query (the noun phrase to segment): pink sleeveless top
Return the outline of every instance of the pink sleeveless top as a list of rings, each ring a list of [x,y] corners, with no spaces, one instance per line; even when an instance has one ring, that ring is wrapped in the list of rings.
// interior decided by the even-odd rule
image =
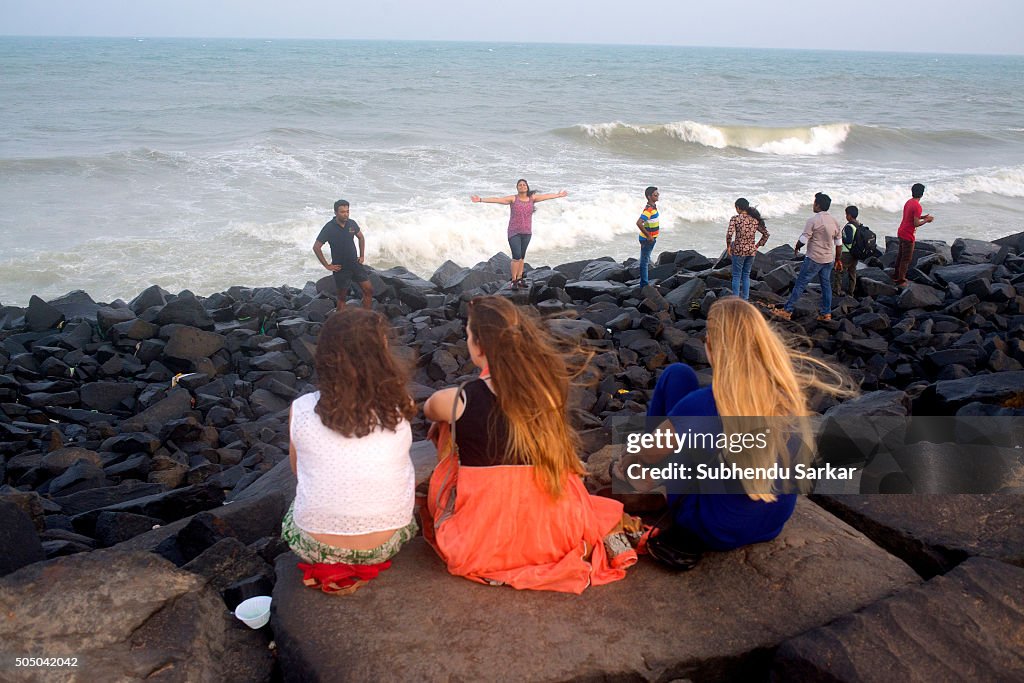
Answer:
[[[532,234],[532,215],[534,208],[533,200],[521,201],[516,197],[510,207],[510,218],[508,228],[508,237],[520,234]]]

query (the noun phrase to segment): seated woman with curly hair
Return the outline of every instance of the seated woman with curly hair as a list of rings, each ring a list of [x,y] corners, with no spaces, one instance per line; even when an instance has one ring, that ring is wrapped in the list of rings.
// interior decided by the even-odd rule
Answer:
[[[346,309],[331,316],[320,330],[315,359],[319,390],[294,400],[290,416],[290,460],[297,477],[296,499],[283,520],[282,537],[305,564],[298,565],[305,573],[304,582],[330,593],[350,593],[375,576],[419,529],[413,517],[415,474],[410,455],[412,436],[409,420],[416,410],[407,390],[407,376],[389,350],[387,321],[379,313],[360,309]]]
[[[568,420],[569,373],[566,362],[543,327],[502,296],[479,297],[470,302],[466,340],[471,360],[481,370],[479,378],[458,387],[435,392],[423,407],[426,417],[441,425],[440,461],[431,479],[423,532],[445,562],[450,573],[483,583],[511,585],[516,588],[581,593],[586,587],[620,580],[637,556],[625,538],[624,528],[636,520],[624,516],[621,502],[589,495],[581,479],[584,469],[578,457],[578,438]],[[449,426],[454,430],[455,449],[450,449]]]

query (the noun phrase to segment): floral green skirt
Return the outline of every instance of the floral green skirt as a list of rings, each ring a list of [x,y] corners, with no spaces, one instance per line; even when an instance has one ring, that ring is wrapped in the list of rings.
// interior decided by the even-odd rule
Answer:
[[[393,557],[405,543],[414,538],[419,529],[414,517],[405,527],[396,530],[386,542],[372,549],[362,550],[345,549],[325,544],[308,535],[295,524],[293,518],[293,504],[288,510],[282,522],[282,538],[299,558],[308,563],[339,563],[361,565],[379,564]]]

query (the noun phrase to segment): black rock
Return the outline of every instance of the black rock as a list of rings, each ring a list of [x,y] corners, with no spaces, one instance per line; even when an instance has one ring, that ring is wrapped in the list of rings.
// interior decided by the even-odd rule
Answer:
[[[187,360],[191,360],[210,357],[225,346],[226,341],[224,336],[215,332],[206,331],[185,325],[171,324],[160,329],[160,335],[168,340],[163,352],[166,357]]]
[[[65,496],[54,498],[55,502],[65,514],[72,516],[134,499],[156,494],[165,490],[162,486],[138,481],[127,481],[115,486],[91,489]]]
[[[45,554],[36,528],[31,518],[19,507],[11,502],[0,499],[0,576],[4,576],[29,564],[45,559]]]
[[[102,512],[97,516],[95,524],[95,538],[101,547],[109,547],[149,531],[163,523],[160,519],[126,512]]]
[[[80,391],[81,403],[85,408],[105,412],[125,410],[132,406],[128,402],[133,400],[137,391],[135,385],[129,382],[101,381],[83,384]]]
[[[949,266],[934,268],[930,274],[944,284],[954,283],[962,287],[972,280],[983,278],[991,279],[996,267],[990,264],[970,265],[957,264]]]
[[[29,304],[25,314],[25,320],[30,330],[38,332],[55,328],[65,319],[64,314],[58,309],[42,300],[38,296],[32,295]]]
[[[131,309],[127,308],[104,307],[97,310],[96,315],[97,322],[102,332],[106,332],[116,325],[128,323],[137,319],[135,314]]]
[[[76,290],[48,302],[54,308],[61,312],[67,321],[76,320],[91,320],[100,306],[85,292],[81,290]]]
[[[212,318],[196,297],[186,296],[174,300],[164,305],[157,316],[156,321],[159,325],[179,324],[211,331],[214,327],[214,322]]]
[[[167,303],[168,292],[156,285],[152,285],[146,289],[133,299],[129,304],[129,308],[137,314],[141,314],[144,311],[152,307],[163,306]]]
[[[63,496],[89,489],[104,487],[110,484],[107,480],[103,468],[82,458],[70,466],[65,471],[50,482],[48,493],[52,496]]]

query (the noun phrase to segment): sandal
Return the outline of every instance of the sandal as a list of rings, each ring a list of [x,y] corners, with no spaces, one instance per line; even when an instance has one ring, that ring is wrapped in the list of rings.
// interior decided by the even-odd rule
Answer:
[[[785,320],[792,320],[792,312],[788,311],[783,308],[772,308],[770,310],[771,314],[777,317],[781,318]]]
[[[822,314],[817,317],[817,321],[831,321],[832,319],[832,315],[830,314]]]

